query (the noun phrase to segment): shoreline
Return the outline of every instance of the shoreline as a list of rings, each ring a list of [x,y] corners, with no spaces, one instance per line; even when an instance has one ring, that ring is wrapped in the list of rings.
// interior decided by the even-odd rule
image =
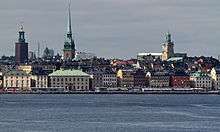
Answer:
[[[51,92],[1,92],[0,95],[3,94],[123,94],[128,95],[132,94],[137,95],[154,94],[159,94],[157,95],[164,94],[170,95],[175,94],[181,94],[179,95],[184,94],[182,95],[187,94],[207,94],[212,95],[210,94],[216,95],[220,95],[220,91],[149,91],[139,92],[119,91],[103,91],[99,92],[91,91],[82,91],[66,92],[59,92],[55,91],[53,92],[49,91]]]

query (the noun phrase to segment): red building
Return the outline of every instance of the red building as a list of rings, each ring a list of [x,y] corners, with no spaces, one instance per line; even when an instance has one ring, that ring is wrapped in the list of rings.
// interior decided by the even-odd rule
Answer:
[[[171,87],[176,88],[185,88],[190,86],[190,76],[188,75],[184,72],[175,72],[177,73],[173,73],[175,74],[171,76],[171,82],[170,80],[171,86]]]

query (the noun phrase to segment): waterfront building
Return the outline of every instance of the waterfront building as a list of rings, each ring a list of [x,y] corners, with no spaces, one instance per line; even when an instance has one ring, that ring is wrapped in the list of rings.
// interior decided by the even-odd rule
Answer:
[[[212,81],[210,75],[209,75],[206,73],[199,71],[196,72],[190,75],[190,80],[192,83],[192,87],[199,88],[204,88],[202,89],[210,90],[212,87]]]
[[[66,90],[73,91],[88,91],[89,89],[89,83],[90,75],[81,71],[82,70],[75,70],[71,69],[67,70],[62,69],[60,70],[54,71],[53,73],[49,74],[50,82],[50,86],[56,88],[65,88]]]
[[[3,85],[4,88],[6,89],[10,88],[8,89],[13,88],[18,89],[22,91],[29,91],[31,86],[31,78],[30,74],[27,74],[26,72],[19,70],[13,70],[9,71],[4,74],[3,81],[4,82]]]
[[[15,43],[15,58],[16,64],[20,64],[27,63],[28,61],[28,44],[25,40],[25,33],[23,29],[23,26],[21,26],[19,32],[19,37],[18,42]]]
[[[117,87],[117,77],[115,72],[111,71],[106,71],[103,73],[102,80],[102,86],[104,87],[113,88]]]
[[[134,74],[133,70],[124,70],[120,69],[120,71],[119,69],[117,73],[118,83],[119,88],[120,87],[133,88],[134,86]]]
[[[134,87],[146,87],[147,85],[147,79],[145,71],[141,69],[137,69],[136,71],[135,69],[133,76],[134,74]]]
[[[166,72],[153,72],[152,74],[151,72],[150,79],[149,83],[150,87],[155,88],[164,88],[162,87],[168,88],[170,85],[170,75]]]
[[[75,57],[76,53],[74,52],[76,52],[74,39],[73,40],[72,34],[71,19],[71,15],[70,4],[69,2],[68,15],[68,19],[67,32],[65,36],[65,39],[63,53],[63,59],[66,61],[72,61]]]
[[[48,78],[48,74],[44,71],[33,71],[31,74],[31,87],[38,88],[48,88],[48,83],[49,85]]]
[[[220,67],[214,67],[216,68],[212,68],[211,72],[211,76],[213,83],[213,88],[217,90],[220,89]]]
[[[171,87],[176,88],[186,88],[190,87],[190,76],[183,71],[177,71],[172,75],[171,76],[171,81],[170,79]]]
[[[103,81],[103,74],[104,72],[99,69],[91,69],[93,70],[89,70],[87,73],[92,77],[92,83],[93,87],[92,85],[93,88],[99,87],[102,87]]]

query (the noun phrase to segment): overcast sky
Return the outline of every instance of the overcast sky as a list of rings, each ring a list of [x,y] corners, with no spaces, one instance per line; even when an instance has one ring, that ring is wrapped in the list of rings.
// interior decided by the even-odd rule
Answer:
[[[161,44],[164,40],[163,34],[168,31],[172,32],[176,52],[187,52],[190,56],[201,55],[212,56],[217,57],[220,53],[220,0],[72,0],[71,8],[72,18],[72,24],[77,50],[95,53],[98,57],[106,57],[110,58],[114,57],[125,58],[134,58],[138,52],[161,52]],[[67,20],[67,8],[68,0],[0,0],[0,55],[14,55],[14,46],[18,36],[18,24],[23,21],[30,50],[37,51],[37,42],[40,41],[42,50],[46,45],[51,48],[54,48],[55,52],[63,53],[62,51],[64,40],[64,34],[66,30]]]

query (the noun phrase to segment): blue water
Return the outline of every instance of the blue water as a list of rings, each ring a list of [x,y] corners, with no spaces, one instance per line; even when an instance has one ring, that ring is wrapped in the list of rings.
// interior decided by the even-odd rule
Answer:
[[[150,131],[155,132],[172,132],[176,131],[181,132],[187,132],[191,131],[196,132],[220,132],[220,96],[216,95],[0,95],[0,132],[146,132]]]

